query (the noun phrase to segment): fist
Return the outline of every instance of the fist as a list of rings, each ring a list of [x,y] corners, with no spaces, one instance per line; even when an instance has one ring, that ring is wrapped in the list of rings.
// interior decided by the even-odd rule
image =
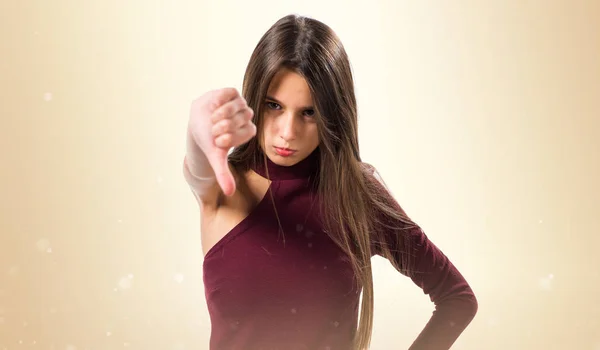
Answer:
[[[252,121],[254,113],[248,106],[245,100],[235,88],[225,88],[208,92],[192,102],[188,127],[193,140],[205,155],[214,172],[219,185],[226,195],[232,195],[235,191],[235,182],[228,165],[227,156],[231,148],[246,143],[256,135],[256,127]]]

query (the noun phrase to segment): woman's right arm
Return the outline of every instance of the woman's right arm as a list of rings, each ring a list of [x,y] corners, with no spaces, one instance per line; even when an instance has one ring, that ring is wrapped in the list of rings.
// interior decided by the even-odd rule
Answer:
[[[244,98],[233,88],[225,88],[208,92],[192,102],[186,138],[186,152],[183,164],[183,170],[185,178],[200,205],[205,206],[217,206],[219,199],[222,194],[230,196],[235,192],[235,181],[227,157],[230,149],[247,142],[256,134],[256,127],[252,122],[253,112],[248,106]]]
[[[183,163],[183,169],[184,177],[200,206],[216,206],[219,197],[222,192],[217,181],[216,176],[206,156],[194,140],[190,130],[188,129],[186,140],[186,152]]]

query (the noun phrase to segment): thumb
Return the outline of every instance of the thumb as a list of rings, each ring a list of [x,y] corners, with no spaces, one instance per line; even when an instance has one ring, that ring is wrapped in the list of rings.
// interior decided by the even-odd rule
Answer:
[[[235,192],[235,181],[230,169],[229,166],[227,157],[228,151],[223,149],[215,149],[208,155],[208,160],[212,167],[216,177],[218,183],[225,195],[230,196]]]

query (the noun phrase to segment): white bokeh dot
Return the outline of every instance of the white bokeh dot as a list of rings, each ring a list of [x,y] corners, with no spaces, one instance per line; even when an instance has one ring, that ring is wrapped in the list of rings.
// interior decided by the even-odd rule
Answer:
[[[127,290],[132,288],[133,284],[133,276],[132,274],[128,274],[130,275],[121,278],[118,283],[118,289],[123,290]]]
[[[51,249],[49,240],[45,238],[40,238],[36,243],[37,250],[41,252],[48,252],[49,249]]]
[[[184,279],[184,275],[181,273],[176,273],[173,278],[175,282],[180,283],[182,283]]]
[[[552,274],[547,274],[549,275],[539,278],[538,283],[540,289],[547,291],[551,290],[553,281],[554,279],[554,275]]]

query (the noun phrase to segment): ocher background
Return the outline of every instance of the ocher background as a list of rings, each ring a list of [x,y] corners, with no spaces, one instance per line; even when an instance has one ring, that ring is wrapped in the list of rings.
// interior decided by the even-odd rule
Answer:
[[[323,20],[339,34],[350,56],[356,80],[362,157],[377,167],[399,201],[468,278],[480,302],[479,313],[452,349],[600,349],[600,234],[600,155],[600,3],[593,1],[479,1],[427,2],[405,1],[210,1],[3,1],[0,6],[1,169],[0,176],[0,349],[207,349],[210,325],[204,301],[198,211],[181,171],[190,101],[210,89],[231,86],[240,88],[245,66],[260,36],[280,17],[295,12]],[[372,349],[406,349],[428,320],[434,307],[425,294],[382,259],[375,258],[376,315]]]

